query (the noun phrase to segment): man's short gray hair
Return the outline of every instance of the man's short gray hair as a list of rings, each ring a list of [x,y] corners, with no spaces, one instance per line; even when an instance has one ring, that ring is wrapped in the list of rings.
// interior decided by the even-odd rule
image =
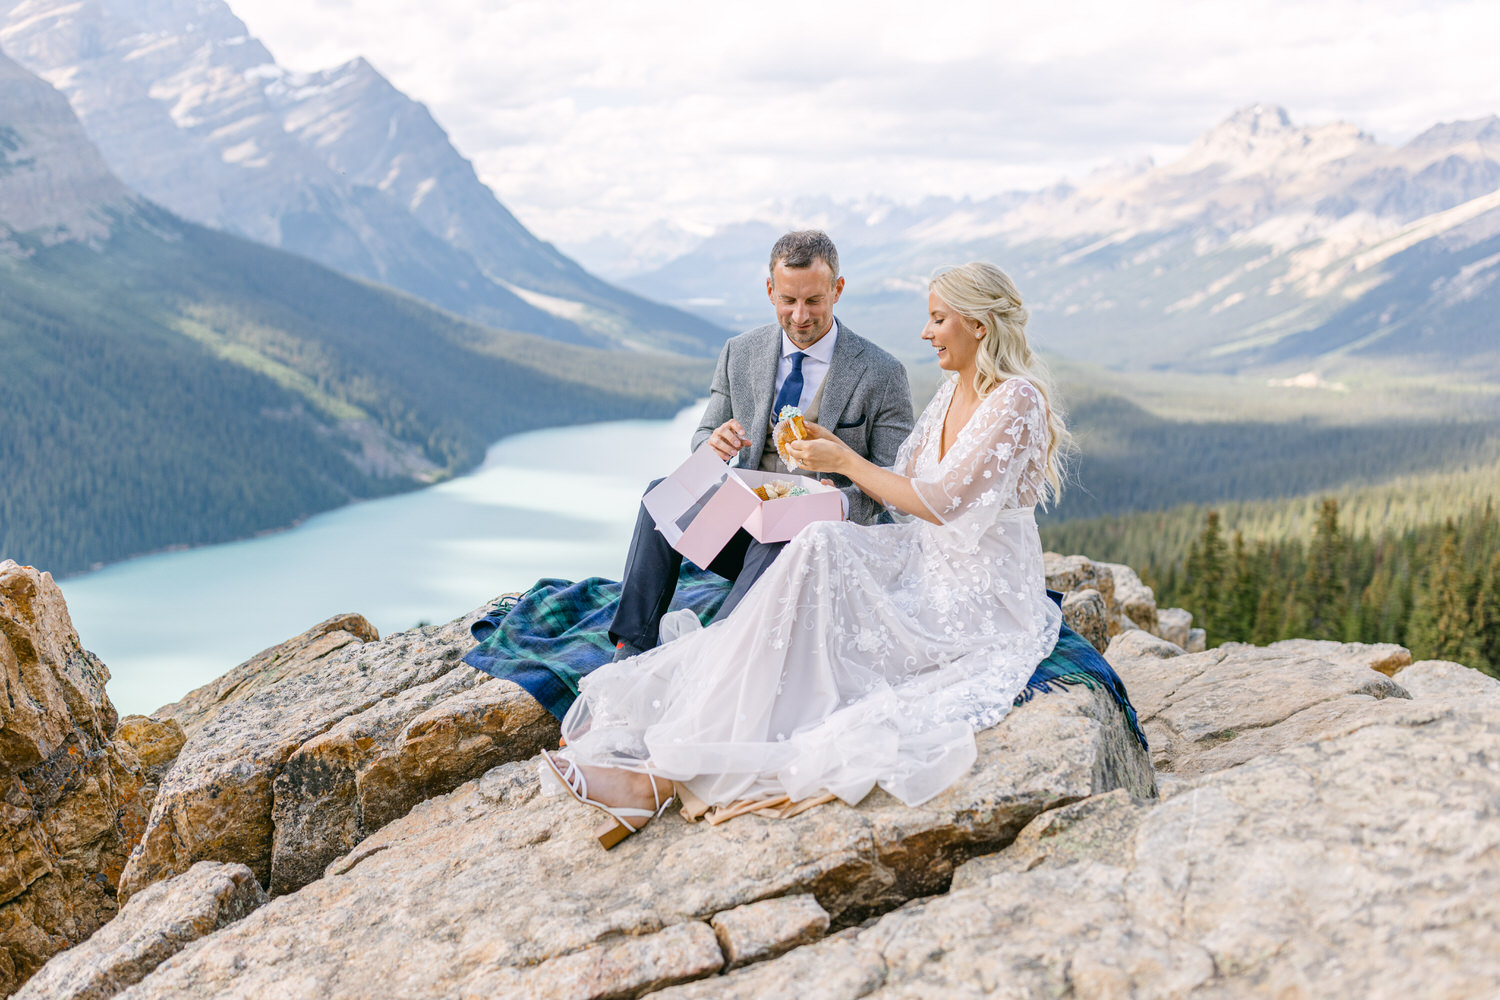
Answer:
[[[839,261],[836,246],[829,236],[821,230],[792,231],[779,238],[771,250],[769,266],[771,275],[774,280],[774,269],[778,262],[790,269],[804,269],[812,266],[815,260],[822,260],[829,266],[833,282],[839,277]]]

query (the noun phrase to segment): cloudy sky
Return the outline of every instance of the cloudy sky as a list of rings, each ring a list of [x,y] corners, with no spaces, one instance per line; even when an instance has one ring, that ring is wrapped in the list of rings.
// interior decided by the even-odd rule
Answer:
[[[362,54],[407,94],[425,103],[501,199],[541,236],[568,245],[605,232],[628,233],[661,218],[696,230],[746,217],[765,204],[811,195],[850,199],[873,195],[908,201],[930,194],[982,197],[1013,188],[1038,186],[1118,159],[1165,158],[1239,107],[1259,102],[1283,104],[1298,123],[1352,122],[1386,142],[1404,141],[1432,123],[1500,113],[1494,42],[1500,35],[1500,5],[1491,0],[1446,3],[1334,0],[1238,4],[1064,0],[1035,4],[956,0],[838,2],[743,0],[690,5],[679,0],[474,0],[459,5],[377,0],[229,0],[232,8],[288,69],[319,70]]]

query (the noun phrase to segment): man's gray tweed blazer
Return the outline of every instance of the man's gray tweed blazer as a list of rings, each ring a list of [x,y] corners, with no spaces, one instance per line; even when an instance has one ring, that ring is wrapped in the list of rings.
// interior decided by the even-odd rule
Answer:
[[[836,319],[839,328],[834,352],[823,384],[818,423],[831,430],[858,453],[880,466],[892,466],[899,446],[912,430],[914,419],[909,382],[903,365],[887,352],[857,335]],[[768,324],[728,339],[718,360],[707,407],[691,442],[694,450],[703,444],[715,429],[731,418],[738,420],[751,443],[739,453],[739,467],[757,469],[767,442],[783,333],[777,324]],[[830,477],[849,499],[849,519],[864,524],[873,523],[883,508],[842,475]]]

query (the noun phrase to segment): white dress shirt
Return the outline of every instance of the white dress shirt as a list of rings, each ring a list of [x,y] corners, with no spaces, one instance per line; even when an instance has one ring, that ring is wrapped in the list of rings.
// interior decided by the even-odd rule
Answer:
[[[838,331],[838,320],[833,318],[828,332],[809,348],[803,349],[794,344],[782,330],[782,351],[776,381],[776,396],[780,393],[781,387],[792,370],[792,355],[800,350],[805,356],[802,364],[803,388],[797,406],[805,411],[816,396],[830,367]],[[849,497],[840,493],[845,520],[849,513]],[[777,418],[775,413],[770,415],[773,422]]]
[[[833,319],[830,330],[813,345],[805,350],[795,345],[782,330],[782,351],[779,363],[773,399],[777,398],[783,384],[792,371],[792,355],[799,351],[806,355],[802,364],[803,388],[797,406],[805,411],[816,395],[829,369],[838,333],[837,319]],[[777,415],[771,414],[773,422]]]

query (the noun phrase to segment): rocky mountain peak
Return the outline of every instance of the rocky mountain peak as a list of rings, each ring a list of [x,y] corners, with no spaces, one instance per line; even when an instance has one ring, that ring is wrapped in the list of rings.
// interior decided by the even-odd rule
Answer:
[[[1409,150],[1443,149],[1473,144],[1480,148],[1473,151],[1484,154],[1490,159],[1500,159],[1500,115],[1492,115],[1478,119],[1441,123],[1426,130],[1409,142],[1405,148]]]
[[[484,185],[425,107],[398,91],[362,58],[316,74],[285,72],[221,0],[0,0],[0,42],[8,54],[63,92],[107,164],[129,187],[185,219],[298,253],[353,276],[385,284],[485,324],[584,344],[677,349],[703,355],[716,352],[724,332],[699,319],[637,298],[601,282],[525,229]]]
[[[128,189],[112,174],[78,122],[63,95],[4,55],[0,55],[0,234],[35,234],[48,243],[74,239],[96,240],[109,234],[111,213],[126,209],[131,198]]]
[[[1270,105],[1257,103],[1238,109],[1214,131],[1238,130],[1252,134],[1281,132],[1294,128],[1290,115],[1281,105]]]
[[[1174,173],[1191,173],[1211,168],[1222,172],[1226,166],[1230,177],[1262,173],[1295,174],[1328,162],[1353,156],[1375,147],[1374,139],[1350,124],[1338,123],[1315,127],[1297,126],[1281,106],[1257,104],[1242,108],[1194,141],[1181,159],[1167,168]]]

